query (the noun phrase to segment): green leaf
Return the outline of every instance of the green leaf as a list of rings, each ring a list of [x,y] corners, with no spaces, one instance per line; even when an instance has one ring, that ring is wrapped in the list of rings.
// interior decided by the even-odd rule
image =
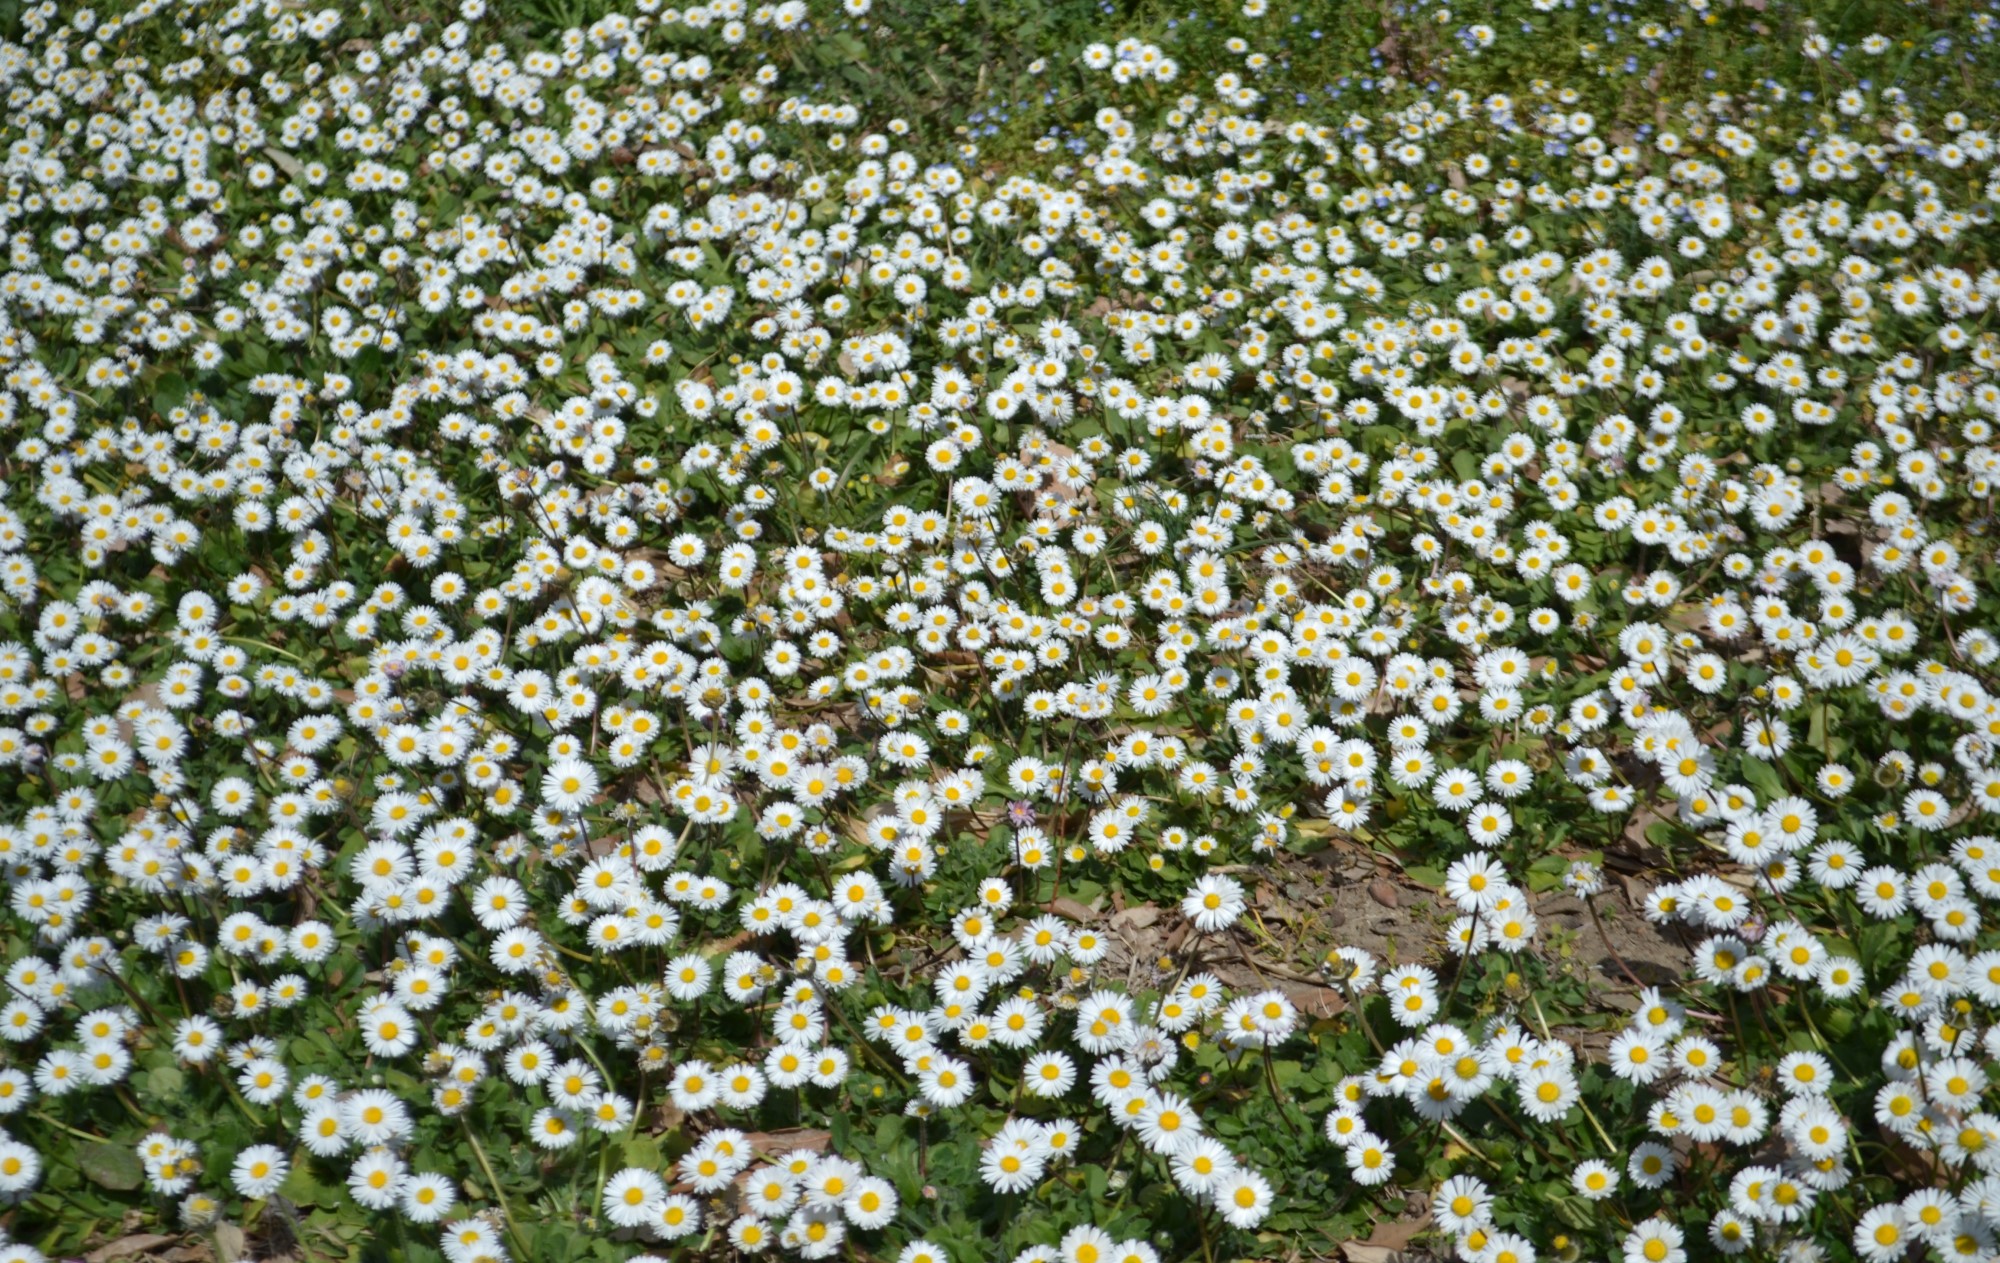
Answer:
[[[626,1141],[623,1148],[623,1156],[626,1164],[652,1171],[664,1170],[666,1163],[655,1137],[648,1135],[637,1135]]]
[[[107,1142],[80,1142],[76,1147],[77,1165],[90,1180],[104,1188],[119,1191],[129,1191],[139,1188],[145,1181],[144,1169],[138,1157],[130,1148]]]
[[[161,1065],[153,1068],[138,1078],[136,1086],[139,1095],[145,1099],[170,1103],[185,1090],[185,1074],[175,1065]]]
[[[281,1193],[293,1203],[304,1206],[315,1206],[336,1210],[340,1209],[345,1200],[342,1190],[319,1180],[308,1163],[302,1162],[291,1170],[280,1189]]]
[[[1783,796],[1786,792],[1777,771],[1767,762],[1746,757],[1740,761],[1742,778],[1766,801]]]
[[[153,398],[155,412],[163,416],[182,403],[187,396],[187,386],[182,377],[175,373],[168,373],[156,380]]]
[[[1579,1230],[1587,1230],[1596,1222],[1597,1216],[1593,1208],[1580,1197],[1574,1194],[1557,1194],[1552,1192],[1540,1200],[1542,1204],[1550,1208],[1556,1218],[1569,1227]]]
[[[906,1131],[903,1117],[899,1115],[889,1115],[880,1119],[875,1128],[874,1136],[876,1144],[886,1151],[892,1149],[900,1143]]]

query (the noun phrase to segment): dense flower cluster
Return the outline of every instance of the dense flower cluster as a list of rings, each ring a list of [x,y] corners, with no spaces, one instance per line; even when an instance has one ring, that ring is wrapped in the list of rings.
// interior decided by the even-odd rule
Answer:
[[[585,1188],[569,1218],[644,1248],[965,1262],[931,1205],[1021,1207],[1072,1179],[1146,1180],[1208,1239],[1315,1206],[1303,1167],[1359,1187],[1418,1186],[1463,1263],[1526,1263],[1566,1247],[1497,1181],[1491,1138],[1562,1133],[1563,1177],[1628,1263],[1767,1250],[1991,1259],[2000,1222],[2000,1113],[1984,1097],[2000,1047],[2000,944],[1982,911],[1999,890],[2000,708],[1990,508],[2000,468],[2000,272],[1988,266],[2000,147],[1985,123],[1858,78],[1802,124],[1780,84],[1611,127],[1559,86],[1480,96],[1450,85],[1344,116],[1265,99],[1262,52],[1199,81],[1159,44],[1131,38],[1082,48],[1091,128],[1004,169],[787,70],[815,30],[869,11],[733,1],[639,11],[525,42],[477,0],[435,20],[364,31],[343,8],[136,2],[115,15],[43,3],[0,53],[8,104],[0,316],[0,777],[10,934],[0,1015],[0,1192],[51,1218],[74,1213],[42,1186],[57,1162],[197,1228],[277,1196],[426,1228],[452,1263],[534,1257],[534,1209],[508,1191],[559,1171]],[[1246,951],[1271,866],[1330,838],[1377,843],[1456,905],[1441,948],[1387,961],[1343,945],[1303,989]],[[1608,1046],[1550,1022],[1533,987],[1551,898],[1598,910],[1605,852],[1651,846],[1674,871],[1644,902],[1686,969],[1638,994]],[[1037,1216],[1021,1263],[1155,1263],[1172,1244],[1106,1214]],[[1280,1127],[1312,1108],[1289,1170],[1219,1125],[1250,1098]],[[968,1134],[977,1160],[946,1176],[863,1147]],[[1802,55],[1845,72],[1889,47],[1837,48],[1814,27]],[[1158,943],[1101,914],[1131,902],[1162,912]],[[1483,22],[1458,36],[1469,57],[1507,38]]]

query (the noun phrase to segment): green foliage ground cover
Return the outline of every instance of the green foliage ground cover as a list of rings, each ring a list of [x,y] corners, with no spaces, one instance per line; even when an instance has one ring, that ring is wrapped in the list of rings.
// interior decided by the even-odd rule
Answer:
[[[167,1259],[609,1260],[746,1256],[1089,1263],[1326,1256],[1361,1238],[1487,1263],[1995,1256],[2000,1213],[2000,1115],[1988,1107],[2000,965],[1984,905],[2000,893],[2000,710],[1990,506],[1996,470],[1994,11],[1978,4],[1215,5],[942,3],[229,5],[144,2],[5,13],[7,265],[0,281],[0,874],[9,886],[0,1035],[0,1260],[143,1252]],[[1356,872],[1399,927],[1386,940],[1324,913]],[[1280,899],[1319,929],[1274,933]]]

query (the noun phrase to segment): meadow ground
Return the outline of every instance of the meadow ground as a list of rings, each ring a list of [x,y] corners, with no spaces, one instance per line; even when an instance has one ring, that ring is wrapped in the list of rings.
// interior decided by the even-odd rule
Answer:
[[[0,293],[0,1260],[598,1262],[767,1256],[910,1263],[1454,1258],[1461,1263],[1871,1262],[2000,1259],[2000,932],[1983,920],[2000,882],[2000,650],[1992,501],[2000,466],[1995,3],[1236,3],[484,0],[0,2],[6,256]]]

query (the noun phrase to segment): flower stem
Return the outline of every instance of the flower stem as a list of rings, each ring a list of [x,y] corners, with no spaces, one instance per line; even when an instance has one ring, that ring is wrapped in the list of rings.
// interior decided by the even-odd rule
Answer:
[[[530,1257],[503,1188],[476,1133],[464,1115],[460,1115],[461,1124],[476,1159],[492,1190],[492,1195],[500,1210],[511,1240],[524,1259]]]

